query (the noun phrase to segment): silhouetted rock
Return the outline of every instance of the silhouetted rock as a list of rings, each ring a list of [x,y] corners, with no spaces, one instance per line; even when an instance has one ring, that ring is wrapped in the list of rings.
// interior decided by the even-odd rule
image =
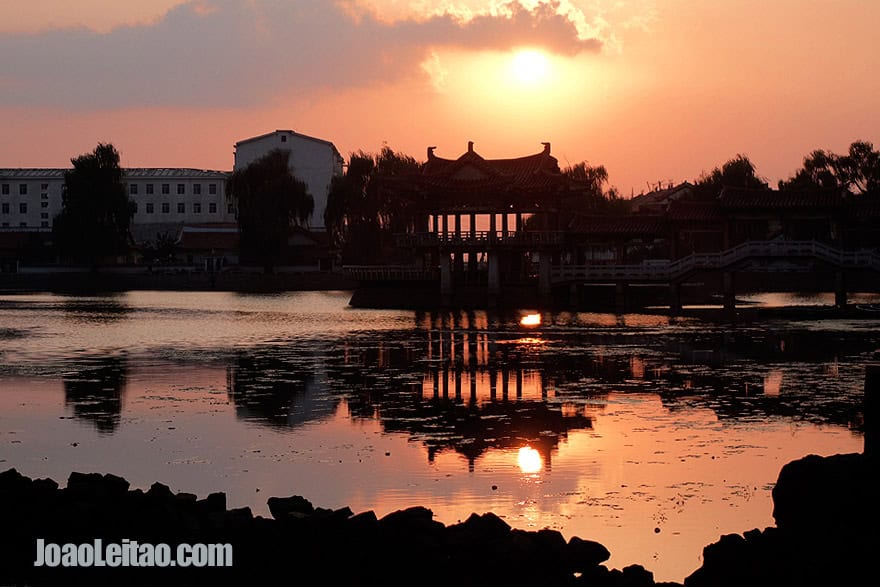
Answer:
[[[0,565],[0,584],[135,584],[273,583],[279,572],[294,569],[304,577],[318,577],[330,585],[454,585],[458,586],[525,585],[611,587],[647,587],[655,585],[653,574],[639,565],[610,570],[602,564],[611,553],[600,543],[573,537],[567,543],[560,532],[548,529],[533,531],[514,529],[493,513],[477,514],[449,527],[433,519],[433,511],[421,506],[392,512],[380,519],[371,511],[355,514],[347,507],[336,509],[317,508],[300,496],[267,499],[273,518],[255,517],[248,507],[226,510],[226,495],[215,492],[202,500],[155,482],[148,491],[130,490],[127,480],[111,475],[72,473],[64,490],[50,479],[31,480],[12,469],[0,473],[0,552],[4,553],[4,565]],[[684,581],[688,587],[763,586],[800,586],[856,584],[863,575],[870,575],[878,543],[878,524],[873,462],[857,454],[825,458],[809,457],[783,467],[774,497],[778,527],[726,535],[704,549],[702,566]],[[154,543],[219,543],[233,546],[235,567],[212,571],[176,569],[172,575],[141,569],[46,569],[32,566],[36,537],[57,543],[134,540]]]
[[[828,457],[808,456],[783,466],[773,491],[775,528],[749,530],[742,535],[725,535],[717,542],[705,547],[702,566],[684,581],[687,587],[763,586],[789,585],[795,587],[860,584],[862,577],[875,573],[873,561],[880,543],[880,518],[878,514],[876,461],[862,454],[847,454]]]
[[[299,496],[292,496],[286,498],[270,497],[267,502],[271,515],[277,520],[289,517],[292,515],[300,517],[312,514],[315,510],[314,506],[306,498]]]
[[[578,537],[572,537],[569,541],[566,550],[565,559],[568,566],[573,572],[583,572],[592,567],[597,566],[610,558],[610,553],[606,547],[597,542],[582,539]]]

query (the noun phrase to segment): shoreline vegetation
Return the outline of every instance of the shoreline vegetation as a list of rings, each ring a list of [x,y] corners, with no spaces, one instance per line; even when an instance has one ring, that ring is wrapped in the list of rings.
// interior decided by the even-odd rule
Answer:
[[[602,544],[578,537],[565,538],[557,530],[515,530],[493,513],[473,514],[464,522],[445,526],[426,507],[413,507],[378,518],[373,511],[354,513],[348,508],[324,509],[299,496],[268,498],[271,519],[253,515],[248,507],[227,510],[225,493],[214,493],[201,499],[192,494],[176,493],[157,481],[147,491],[131,489],[127,480],[110,474],[72,472],[64,489],[51,479],[31,479],[10,468],[0,474],[1,523],[4,530],[0,539],[5,561],[0,567],[0,583],[15,585],[50,585],[86,581],[90,584],[189,584],[274,583],[278,577],[302,578],[317,577],[325,585],[521,585],[623,587],[673,586],[681,583],[655,581],[652,573],[638,563],[612,570],[603,564],[611,555]],[[857,584],[873,570],[871,561],[878,544],[879,505],[876,499],[876,458],[863,454],[811,455],[784,465],[773,490],[775,527],[726,535],[703,549],[703,565],[683,580],[686,587],[750,585],[799,586]],[[125,539],[146,543],[223,543],[233,545],[233,568],[50,568],[33,566],[37,538],[56,543],[121,542]]]

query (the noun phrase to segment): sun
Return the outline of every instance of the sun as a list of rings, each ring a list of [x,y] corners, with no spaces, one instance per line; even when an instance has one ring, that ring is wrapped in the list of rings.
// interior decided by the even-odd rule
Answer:
[[[518,82],[525,85],[534,85],[544,81],[547,76],[548,70],[548,63],[547,58],[542,52],[531,49],[517,51],[513,56],[510,65],[510,71],[514,79]]]

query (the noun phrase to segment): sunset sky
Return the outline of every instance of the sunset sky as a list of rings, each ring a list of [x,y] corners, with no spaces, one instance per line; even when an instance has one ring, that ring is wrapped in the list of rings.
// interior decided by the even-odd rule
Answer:
[[[483,157],[514,157],[538,152],[546,140],[562,166],[585,160],[608,167],[611,182],[625,195],[646,190],[649,183],[689,180],[743,152],[772,183],[793,173],[812,149],[842,151],[859,138],[880,145],[880,34],[880,3],[867,0],[426,0],[75,0],[4,0],[0,5],[0,167],[62,167],[100,141],[115,143],[125,166],[162,166],[231,169],[234,141],[278,129],[290,129],[334,142],[345,158],[354,150],[377,151],[385,144],[423,160],[427,146],[436,146],[438,156],[455,158],[465,151],[469,140]]]

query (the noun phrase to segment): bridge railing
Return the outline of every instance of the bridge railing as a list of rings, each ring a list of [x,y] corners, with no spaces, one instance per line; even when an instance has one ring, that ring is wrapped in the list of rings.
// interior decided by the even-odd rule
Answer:
[[[435,280],[439,278],[439,268],[425,268],[420,266],[398,265],[347,265],[342,267],[344,274],[348,277],[362,281],[424,281]]]
[[[724,251],[713,253],[696,253],[668,262],[655,261],[650,263],[610,265],[558,265],[551,270],[551,280],[558,282],[576,279],[661,280],[671,280],[682,277],[692,271],[703,269],[721,269],[748,258],[796,258],[813,257],[843,268],[871,268],[880,271],[880,254],[875,250],[844,251],[816,241],[793,241],[776,240],[772,241],[747,241]]]

